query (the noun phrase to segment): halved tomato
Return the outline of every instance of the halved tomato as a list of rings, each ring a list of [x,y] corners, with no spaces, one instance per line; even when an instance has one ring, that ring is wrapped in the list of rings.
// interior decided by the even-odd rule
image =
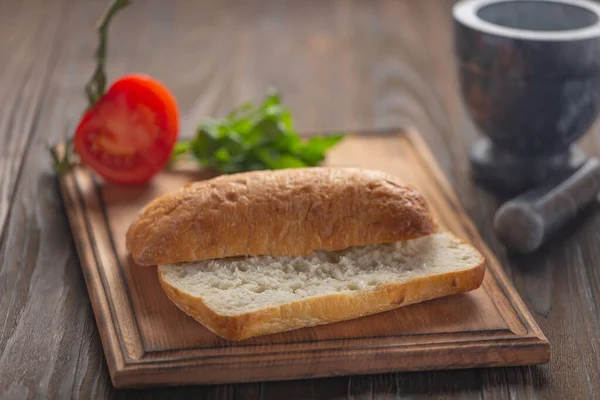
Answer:
[[[74,138],[74,147],[83,162],[108,181],[121,184],[137,184],[146,182],[166,166],[178,136],[179,126],[179,115],[175,99],[161,83],[147,76],[135,74],[123,77],[115,82],[106,93],[83,117],[76,130]]]

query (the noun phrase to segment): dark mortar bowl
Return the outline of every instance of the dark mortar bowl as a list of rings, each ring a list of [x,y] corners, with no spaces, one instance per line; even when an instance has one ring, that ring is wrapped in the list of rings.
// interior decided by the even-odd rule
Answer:
[[[584,162],[586,156],[572,144],[583,136],[596,119],[600,106],[600,5],[584,0],[465,0],[457,2],[453,9],[455,40],[461,90],[464,102],[472,119],[485,138],[474,144],[471,153],[472,170],[476,179],[498,191],[506,193],[518,193],[553,177],[570,174]]]

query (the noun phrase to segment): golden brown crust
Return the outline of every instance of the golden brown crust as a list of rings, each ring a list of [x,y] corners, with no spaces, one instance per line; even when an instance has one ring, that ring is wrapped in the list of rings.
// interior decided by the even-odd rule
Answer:
[[[170,285],[163,278],[159,268],[159,280],[164,291],[172,302],[177,305],[180,309],[217,335],[227,340],[242,340],[257,336],[287,331],[300,328],[348,320],[389,310],[403,306],[476,289],[481,285],[485,272],[485,261],[481,255],[479,264],[474,268],[420,278],[401,284],[388,284],[376,290],[353,294],[334,294],[315,297],[280,306],[267,308],[254,312],[232,316],[219,315],[204,303],[201,298],[191,296]]]
[[[350,168],[332,168],[319,167],[313,168],[252,172],[223,176],[185,186],[182,190],[157,198],[144,208],[127,232],[126,244],[134,259],[139,265],[153,265],[246,255],[303,256],[320,249],[334,251],[354,246],[392,242],[417,238],[434,232],[435,225],[427,203],[417,190],[403,183],[395,177],[379,171]]]

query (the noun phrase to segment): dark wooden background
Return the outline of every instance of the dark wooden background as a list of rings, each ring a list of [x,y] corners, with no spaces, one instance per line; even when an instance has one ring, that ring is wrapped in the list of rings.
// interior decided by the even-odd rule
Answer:
[[[92,28],[106,5],[106,0],[2,0],[0,10],[0,398],[166,398],[298,399],[309,398],[512,399],[531,398],[584,399],[600,396],[600,217],[597,205],[536,255],[510,259],[493,234],[491,220],[500,202],[470,181],[467,157],[469,144],[478,136],[459,98],[452,46],[451,1],[426,0],[382,1],[311,0],[299,1],[139,0],[118,17],[111,34],[109,71],[112,78],[130,71],[144,71],[164,81],[176,95],[184,114],[183,134],[190,134],[202,117],[222,115],[241,101],[259,99],[269,85],[281,89],[296,118],[299,130],[311,132],[415,126],[427,139],[467,211],[503,264],[553,346],[552,363],[539,367],[387,374],[301,381],[144,390],[117,391],[112,388],[87,293],[54,177],[50,171],[46,142],[54,142],[73,129],[85,104],[82,89],[92,70],[96,37]],[[588,154],[600,154],[600,131],[596,126],[583,142]]]

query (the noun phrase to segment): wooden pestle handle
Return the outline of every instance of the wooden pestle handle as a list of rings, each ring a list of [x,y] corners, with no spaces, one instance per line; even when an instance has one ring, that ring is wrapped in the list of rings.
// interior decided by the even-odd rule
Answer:
[[[494,221],[494,226],[496,233],[509,249],[522,254],[528,254],[538,249],[548,237],[558,230],[575,217],[580,210],[593,201],[600,191],[600,161],[595,158],[591,158],[577,171],[557,186],[549,185],[534,189],[507,202],[497,211]]]

